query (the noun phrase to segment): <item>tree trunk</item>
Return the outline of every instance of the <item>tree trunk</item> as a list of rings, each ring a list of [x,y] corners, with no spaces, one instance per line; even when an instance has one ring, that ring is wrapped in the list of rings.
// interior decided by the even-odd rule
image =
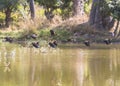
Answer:
[[[96,4],[98,3],[98,0],[93,0],[92,5],[92,6],[90,14],[90,20],[89,18],[90,25],[93,25],[95,22],[95,18],[97,6]]]
[[[76,16],[83,15],[84,13],[84,2],[86,1],[82,0],[73,0],[73,13],[74,11],[73,15]]]
[[[89,18],[90,25],[94,25],[96,29],[97,28],[99,29],[103,28],[102,21],[102,16],[100,10],[100,0],[93,0],[92,6],[90,14],[90,20]]]
[[[5,16],[6,14],[5,21],[5,26],[8,27],[9,27],[11,19],[11,12],[12,12],[10,8],[8,7],[5,11]]]
[[[101,30],[101,29],[105,30],[107,28],[108,30],[108,26],[109,28],[109,30],[112,26],[110,28],[108,25],[111,23],[115,23],[110,21],[112,20],[111,19],[110,16],[109,16],[104,13],[107,13],[103,11],[105,10],[101,10],[102,6],[104,6],[103,3],[105,3],[105,0],[93,0],[92,6],[90,14],[90,17],[89,21],[90,25],[94,26],[96,29]]]
[[[114,33],[115,33],[115,37],[119,36],[120,31],[119,27],[119,23],[120,21],[118,19],[117,23]]]
[[[30,6],[29,4],[30,7],[31,17],[34,21],[35,15],[35,11],[34,4],[34,0],[30,0]]]

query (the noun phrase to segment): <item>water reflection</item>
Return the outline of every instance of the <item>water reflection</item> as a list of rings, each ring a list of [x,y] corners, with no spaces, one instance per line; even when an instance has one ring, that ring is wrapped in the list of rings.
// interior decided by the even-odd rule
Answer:
[[[10,62],[4,62],[4,67],[5,65],[4,72],[10,72],[11,71],[10,66]]]
[[[85,49],[79,48],[65,48],[54,50],[48,48],[44,48],[48,50],[46,51],[48,52],[44,53],[40,51],[42,50],[33,48],[21,47],[16,45],[6,44],[2,44],[0,48],[0,85],[3,86],[119,86],[120,84],[120,57],[120,49],[118,48],[89,48]]]
[[[97,53],[97,57],[96,54],[91,55],[96,58],[89,58],[88,60],[89,64],[88,69],[89,67],[90,76],[93,83],[91,83],[95,86],[119,86],[120,83],[118,82],[120,79],[120,73],[119,75],[120,70],[119,70],[120,68],[119,67],[120,65],[118,61],[120,58],[119,59],[120,54],[116,52],[119,52],[120,50],[118,49],[110,49],[106,50],[100,50],[99,52],[95,51],[93,51]]]

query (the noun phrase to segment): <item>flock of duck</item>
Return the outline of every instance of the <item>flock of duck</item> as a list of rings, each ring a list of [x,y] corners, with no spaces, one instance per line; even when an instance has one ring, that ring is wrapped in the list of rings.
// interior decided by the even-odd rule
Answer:
[[[58,47],[56,46],[58,45],[56,40],[52,41],[51,41],[47,44],[51,47],[54,48]],[[40,48],[39,42],[32,42],[33,47],[38,48]],[[37,35],[36,34],[32,34],[31,37],[31,38],[36,39],[37,37]],[[52,30],[50,30],[51,37],[52,36],[56,35],[54,34],[56,33]]]
[[[56,40],[55,40],[51,41],[47,44],[51,47],[54,48],[56,48],[58,45]],[[32,42],[31,45],[36,48],[40,48],[39,42],[38,41],[36,42]],[[13,38],[11,37],[5,37],[4,40],[5,38],[5,42],[13,43],[11,42],[13,42]],[[38,36],[36,35],[38,34],[34,34],[30,35],[31,38],[35,40],[36,40]],[[56,33],[52,30],[50,30],[51,37],[52,36],[56,35],[54,34]]]
[[[59,45],[58,44],[56,40],[48,42],[48,45],[53,48],[55,48]],[[90,47],[91,46],[91,42],[89,40],[85,40],[83,43],[85,44],[83,45]],[[33,47],[38,48],[40,48],[39,42],[33,42],[31,43]],[[13,42],[13,38],[11,37],[5,37],[5,41],[11,43]],[[107,38],[108,39],[104,39],[103,42],[107,45],[111,44],[111,39]],[[30,34],[30,37],[36,40],[38,36],[36,34],[32,34],[31,36]],[[50,34],[51,36],[55,36],[55,32],[52,30],[50,30]]]
[[[111,42],[112,44],[111,39],[107,38],[102,41],[107,45],[111,44]],[[84,43],[86,46],[90,46],[91,45],[90,41],[86,40],[85,42],[84,40]]]

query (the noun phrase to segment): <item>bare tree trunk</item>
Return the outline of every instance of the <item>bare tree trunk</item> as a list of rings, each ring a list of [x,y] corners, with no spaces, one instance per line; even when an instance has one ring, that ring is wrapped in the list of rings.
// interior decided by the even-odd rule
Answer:
[[[90,20],[89,18],[90,25],[94,25],[96,29],[97,28],[103,28],[102,23],[102,17],[101,19],[102,16],[100,10],[100,0],[93,0],[92,7],[90,14]]]
[[[96,3],[98,3],[98,0],[93,0],[92,5],[92,6],[90,14],[90,20],[89,18],[90,25],[93,25],[95,22],[95,18],[97,6]]]
[[[5,11],[5,16],[6,14],[5,21],[5,26],[8,27],[9,27],[11,19],[11,12],[12,12],[10,8],[8,7]]]
[[[84,2],[86,1],[82,0],[73,0],[73,13],[74,11],[73,15],[76,16],[83,15],[84,13]]]
[[[105,0],[93,0],[92,6],[90,14],[90,17],[89,21],[90,25],[94,26],[96,29],[100,30],[104,29],[102,30],[109,29],[112,27],[113,27],[114,23],[114,22],[113,20],[112,22],[110,16],[106,15],[108,14],[105,14],[104,10],[101,10],[102,6],[104,6],[103,3],[105,3]],[[110,25],[112,26],[107,26],[111,24],[110,23],[113,23],[113,24]]]
[[[117,37],[118,36],[120,32],[119,25],[119,21],[117,21],[117,24],[115,30],[115,37]]]
[[[34,21],[35,15],[35,11],[34,4],[34,0],[30,0],[30,9],[31,13],[31,17]]]

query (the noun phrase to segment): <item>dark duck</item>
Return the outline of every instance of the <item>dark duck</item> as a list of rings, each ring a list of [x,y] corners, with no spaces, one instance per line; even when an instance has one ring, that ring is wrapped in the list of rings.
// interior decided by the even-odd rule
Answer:
[[[87,46],[90,46],[90,41],[86,40],[85,42],[84,40],[84,44]]]
[[[32,45],[36,48],[40,48],[39,42],[33,42]]]
[[[108,38],[104,40],[104,43],[108,45],[111,44],[111,39],[108,39]]]
[[[52,41],[54,42],[49,42],[49,46],[53,48],[56,48],[58,44],[57,45],[57,41]]]
[[[13,38],[9,37],[5,37],[5,41],[11,43],[13,42]]]
[[[57,42],[58,41],[53,41],[53,43],[56,47],[58,45]]]
[[[55,35],[55,32],[52,30],[50,30],[50,35],[53,36]]]
[[[36,39],[37,38],[37,34],[31,34],[31,38]]]

